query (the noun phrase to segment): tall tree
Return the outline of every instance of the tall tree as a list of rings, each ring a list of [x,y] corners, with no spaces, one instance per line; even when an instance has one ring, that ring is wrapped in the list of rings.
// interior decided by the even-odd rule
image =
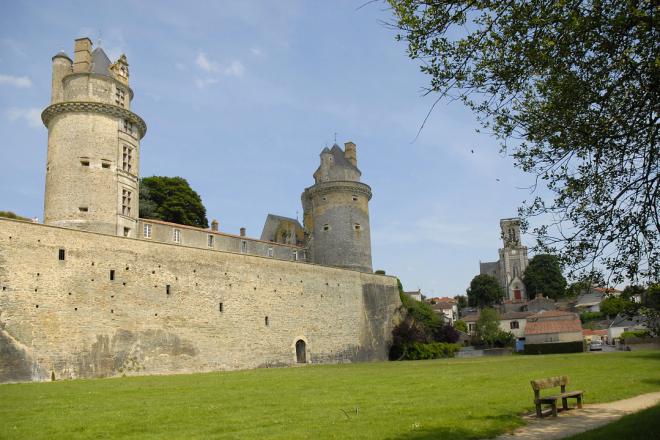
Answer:
[[[547,254],[540,254],[535,256],[530,260],[529,264],[524,273],[523,279],[527,292],[528,298],[534,298],[538,293],[542,293],[546,296],[555,299],[565,296],[566,292],[567,283],[562,273],[558,258],[555,256]]]
[[[500,302],[504,296],[504,292],[501,287],[498,280],[490,275],[482,274],[476,276],[473,278],[467,291],[468,302],[470,306],[482,308],[483,307],[491,306]]]
[[[427,93],[438,93],[436,103],[443,97],[458,98],[476,113],[481,123],[501,141],[502,149],[513,154],[517,167],[531,174],[555,195],[546,199],[538,196],[523,205],[519,211],[527,220],[539,216],[550,220],[533,230],[537,237],[537,251],[561,255],[572,279],[601,265],[607,270],[611,281],[620,283],[623,279],[656,281],[660,273],[660,147],[658,143],[660,75],[657,2],[646,0],[585,0],[575,1],[509,0],[389,0],[400,33],[397,38],[407,42],[409,56],[422,62],[421,70],[431,77]]]
[[[179,224],[205,228],[209,227],[206,215],[206,210],[199,195],[189,185],[185,178],[177,177],[153,176],[140,179],[140,217],[161,220]]]

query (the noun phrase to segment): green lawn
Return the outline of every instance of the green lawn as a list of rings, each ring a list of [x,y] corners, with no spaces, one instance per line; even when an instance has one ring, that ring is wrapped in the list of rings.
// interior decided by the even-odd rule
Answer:
[[[626,416],[617,421],[594,430],[590,431],[571,437],[570,440],[610,440],[633,439],[650,439],[657,438],[660,433],[660,405]]]
[[[493,436],[521,425],[520,414],[533,409],[530,379],[562,374],[570,375],[573,387],[585,390],[585,403],[616,400],[660,389],[660,352],[620,352],[613,353],[529,356],[317,366],[161,377],[156,376],[6,385],[0,385],[0,438],[50,439],[57,438],[131,438],[135,439],[218,438],[310,438],[469,439]]]

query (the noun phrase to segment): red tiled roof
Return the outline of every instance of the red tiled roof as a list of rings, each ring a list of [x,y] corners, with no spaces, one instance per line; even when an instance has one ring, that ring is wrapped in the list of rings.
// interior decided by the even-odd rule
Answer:
[[[431,304],[431,308],[434,309],[451,309],[453,308],[455,304],[454,303],[444,302],[438,302],[434,304]]]
[[[584,336],[603,336],[608,334],[608,333],[607,329],[601,329],[595,330],[587,329],[583,329],[583,332],[582,330]]]
[[[547,320],[539,321],[528,321],[525,330],[525,335],[547,334],[556,333],[582,332],[582,326],[579,318],[575,317],[575,319]]]

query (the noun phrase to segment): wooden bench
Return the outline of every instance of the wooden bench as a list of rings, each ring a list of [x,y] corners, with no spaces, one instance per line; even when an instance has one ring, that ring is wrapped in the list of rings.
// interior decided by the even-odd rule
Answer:
[[[547,404],[551,405],[552,415],[557,417],[557,400],[562,399],[562,410],[568,410],[568,398],[575,398],[577,401],[577,407],[582,409],[582,401],[583,391],[566,391],[566,386],[569,382],[568,376],[558,376],[542,379],[532,380],[531,385],[534,391],[535,398],[534,402],[536,406],[536,414],[538,418],[543,417],[542,404]],[[555,388],[560,387],[560,394],[545,396],[540,396],[540,390]]]

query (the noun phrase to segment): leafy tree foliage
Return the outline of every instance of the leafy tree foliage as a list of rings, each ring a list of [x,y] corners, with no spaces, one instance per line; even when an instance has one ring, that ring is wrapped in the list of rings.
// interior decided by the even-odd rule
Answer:
[[[421,345],[439,343],[455,343],[459,338],[458,332],[450,325],[445,323],[441,315],[433,311],[427,303],[415,300],[404,294],[402,283],[398,280],[399,293],[402,306],[403,319],[393,330],[393,340],[389,355],[391,360],[411,359],[415,358],[412,353],[421,350]],[[428,346],[429,351],[435,352],[435,348]],[[415,343],[416,349],[412,348]]]
[[[643,286],[635,285],[630,285],[625,287],[621,294],[621,297],[631,302],[635,296],[640,296],[638,297],[643,298],[647,290]]]
[[[499,327],[500,318],[499,314],[495,309],[487,307],[481,310],[480,315],[476,323],[476,337],[477,343],[486,345],[491,347],[495,346],[500,347],[510,346],[514,344],[515,338],[511,332],[502,331]]]
[[[529,298],[534,298],[536,294],[541,293],[550,298],[556,299],[565,296],[567,283],[562,273],[558,258],[552,255],[546,254],[540,254],[535,256],[530,260],[529,264],[524,273],[523,279]]]
[[[656,283],[648,286],[642,298],[642,303],[629,303],[629,307],[623,312],[629,317],[641,317],[644,323],[649,330],[650,336],[660,336],[660,284]]]
[[[612,282],[619,283],[625,278],[655,281],[660,273],[659,217],[660,195],[660,146],[658,142],[660,75],[657,2],[646,0],[587,0],[581,1],[501,0],[388,0],[395,16],[398,39],[407,42],[409,57],[422,61],[421,70],[431,77],[427,92],[438,94],[437,102],[444,97],[461,100],[476,113],[483,126],[501,140],[502,149],[511,152],[518,167],[536,177],[536,183],[548,188],[553,195],[545,199],[539,196],[525,203],[519,212],[528,220],[537,216],[548,219],[544,225],[533,230],[538,239],[537,250],[560,255],[571,279],[590,271],[600,263],[607,271]]]
[[[631,306],[631,302],[620,296],[612,296],[603,300],[600,305],[600,312],[607,316],[613,317],[624,311]]]
[[[199,195],[189,185],[185,178],[177,177],[153,176],[140,179],[140,217],[161,220],[179,224],[205,228],[209,227],[206,215],[206,210]]]
[[[468,305],[468,301],[466,296],[464,295],[457,295],[453,297],[457,302],[457,307],[459,310],[466,308]]]
[[[468,332],[468,328],[466,323],[464,321],[460,320],[456,320],[454,323],[454,327],[455,329],[464,333],[466,333]]]
[[[490,275],[482,274],[476,276],[473,278],[467,291],[468,302],[470,306],[480,308],[490,306],[500,302],[504,296],[504,292],[501,287],[498,280]]]

